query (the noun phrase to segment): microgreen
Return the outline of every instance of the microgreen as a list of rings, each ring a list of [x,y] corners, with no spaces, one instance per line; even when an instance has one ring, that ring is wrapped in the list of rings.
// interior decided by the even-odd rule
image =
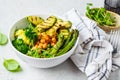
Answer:
[[[104,26],[102,25],[114,26],[115,24],[115,19],[113,18],[112,17],[110,13],[106,11],[106,9],[102,7],[100,8],[91,8],[92,4],[90,3],[88,3],[86,9],[86,13],[87,17],[91,18],[89,19],[95,20],[98,24]]]

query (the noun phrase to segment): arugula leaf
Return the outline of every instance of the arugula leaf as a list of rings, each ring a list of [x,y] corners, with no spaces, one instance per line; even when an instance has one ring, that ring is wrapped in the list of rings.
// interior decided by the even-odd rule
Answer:
[[[9,71],[13,72],[17,72],[21,70],[21,68],[19,64],[16,60],[12,59],[4,59],[4,60],[3,64],[5,68]]]
[[[7,44],[8,40],[7,36],[1,33],[0,34],[0,45],[4,45]]]
[[[87,5],[86,9],[89,10],[90,10],[90,6],[94,5],[91,3],[87,3]]]

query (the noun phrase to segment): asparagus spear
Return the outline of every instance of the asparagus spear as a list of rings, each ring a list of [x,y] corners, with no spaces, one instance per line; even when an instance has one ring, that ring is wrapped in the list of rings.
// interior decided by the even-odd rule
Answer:
[[[68,44],[71,39],[72,35],[74,31],[73,28],[72,30],[68,36],[68,37],[62,48],[64,48],[67,44],[68,46]]]
[[[72,48],[77,39],[78,35],[78,30],[74,30],[72,37],[72,40],[68,43],[69,44],[64,47],[66,48],[64,48],[58,52],[56,56],[57,56],[61,55],[65,53],[70,49]]]
[[[50,54],[56,54],[59,49],[62,45],[64,41],[64,37],[62,33],[61,32],[58,36],[58,41],[57,42],[53,47],[50,52]]]

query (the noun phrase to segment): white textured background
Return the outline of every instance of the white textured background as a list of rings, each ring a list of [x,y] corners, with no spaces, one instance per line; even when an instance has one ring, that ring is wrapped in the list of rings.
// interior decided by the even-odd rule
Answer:
[[[94,7],[102,7],[104,2],[104,0],[0,0],[0,32],[4,33],[4,34],[8,35],[9,30],[12,25],[18,20],[23,17],[28,16],[26,15],[39,14],[54,14],[61,15],[63,14],[72,8],[74,8],[80,11],[81,15],[84,15],[86,6],[86,3],[93,3],[94,5]],[[82,73],[77,68],[72,62],[69,58],[67,61],[60,65],[53,68],[47,69],[39,69],[33,68],[27,65],[17,57],[10,47],[8,42],[8,44],[5,46],[0,46],[0,80],[87,80],[86,76]],[[17,73],[13,73],[6,71],[2,65],[2,58],[13,58],[17,59],[17,60],[20,64],[23,70],[23,71]],[[115,71],[117,72],[113,72],[110,77],[110,80],[119,80],[118,77],[119,75],[120,77],[120,71]]]

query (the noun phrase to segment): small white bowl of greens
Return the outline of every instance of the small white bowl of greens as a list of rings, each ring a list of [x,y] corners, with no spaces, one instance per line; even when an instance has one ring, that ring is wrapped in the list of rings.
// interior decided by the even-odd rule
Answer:
[[[66,20],[63,19],[52,15],[39,15],[35,16],[31,15],[33,16],[28,16],[24,18],[23,18],[15,23],[10,30],[9,37],[12,48],[13,48],[18,56],[19,57],[28,64],[35,67],[42,68],[48,68],[53,67],[63,62],[67,59],[73,54],[75,49],[76,49],[78,42],[78,37],[79,33],[77,29],[72,29],[72,24],[70,21]]]

